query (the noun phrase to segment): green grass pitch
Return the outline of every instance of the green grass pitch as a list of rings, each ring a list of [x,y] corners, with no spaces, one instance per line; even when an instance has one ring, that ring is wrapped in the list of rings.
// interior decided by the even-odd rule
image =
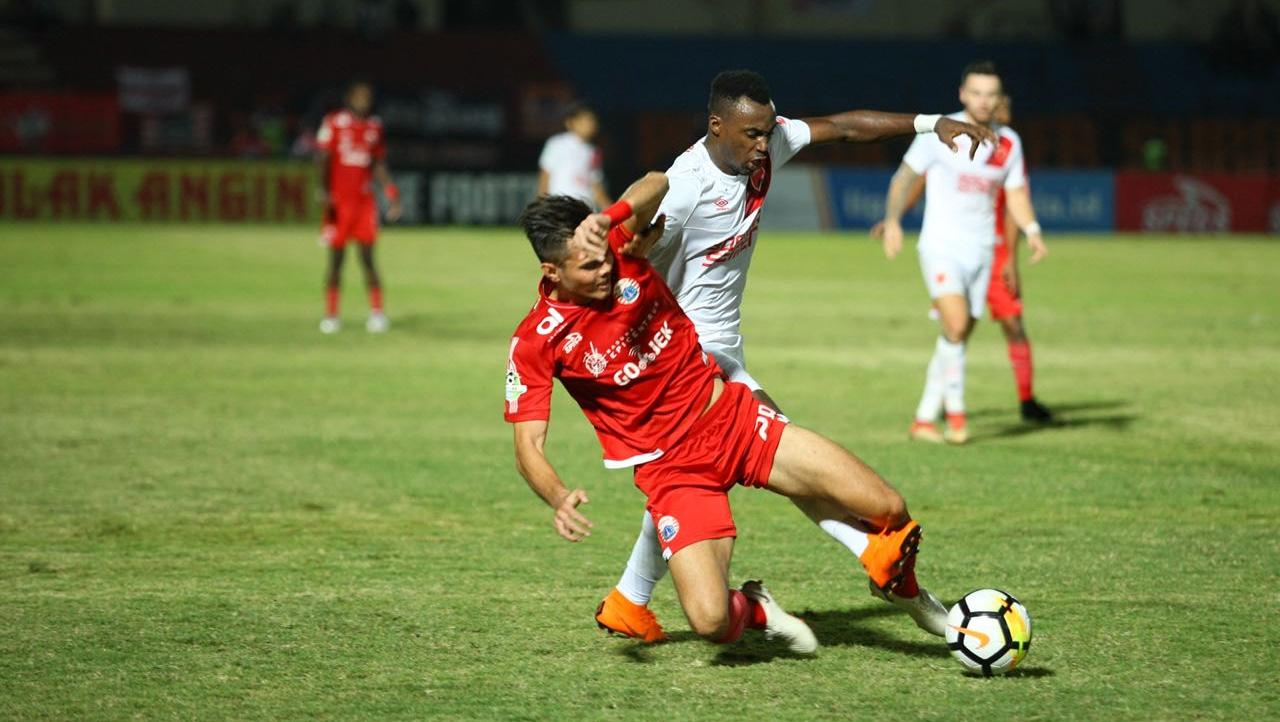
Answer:
[[[346,329],[334,338],[319,335],[321,254],[309,229],[4,225],[0,230],[0,718],[11,719],[608,719],[857,719],[1274,718],[1280,714],[1280,414],[1280,246],[1274,239],[1051,237],[1052,257],[1024,273],[1040,398],[1061,412],[1061,426],[1037,431],[1020,426],[1002,337],[984,322],[971,344],[968,394],[974,443],[962,449],[912,445],[904,440],[934,336],[913,254],[890,263],[863,236],[763,233],[747,293],[744,328],[752,371],[793,418],[858,452],[903,491],[925,530],[920,579],[947,601],[983,585],[1018,594],[1034,616],[1035,640],[1020,676],[970,679],[939,642],[870,596],[855,560],[777,495],[738,489],[735,580],[763,577],[784,605],[808,619],[824,646],[816,660],[786,658],[758,637],[725,649],[692,639],[665,580],[654,603],[674,642],[649,648],[600,635],[590,616],[626,560],[643,505],[626,472],[605,472],[591,431],[567,396],[557,390],[549,454],[569,483],[588,489],[595,535],[575,546],[554,535],[550,514],[517,477],[501,412],[508,335],[531,304],[537,271],[529,249],[513,230],[388,230],[380,248],[392,333],[365,334],[363,289],[354,262],[347,267]]]

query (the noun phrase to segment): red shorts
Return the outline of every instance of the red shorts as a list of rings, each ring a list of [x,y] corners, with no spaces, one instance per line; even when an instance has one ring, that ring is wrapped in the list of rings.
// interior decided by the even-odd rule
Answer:
[[[1009,261],[1009,252],[1007,246],[998,244],[995,249],[992,270],[992,274],[987,293],[987,302],[992,318],[996,320],[1021,316],[1023,311],[1019,295],[1012,290],[1005,281],[1003,275],[1003,270]]]
[[[678,443],[661,457],[636,468],[634,482],[647,498],[646,507],[653,518],[665,559],[691,544],[705,540],[737,536],[728,498],[728,491],[736,484],[755,487],[766,487],[774,458],[787,419],[756,399],[746,385],[729,381],[721,395]]]
[[[344,248],[348,240],[353,238],[362,245],[370,245],[375,242],[377,235],[377,208],[375,198],[371,195],[347,199],[335,199],[330,212],[326,216],[321,234],[329,247],[335,249]]]

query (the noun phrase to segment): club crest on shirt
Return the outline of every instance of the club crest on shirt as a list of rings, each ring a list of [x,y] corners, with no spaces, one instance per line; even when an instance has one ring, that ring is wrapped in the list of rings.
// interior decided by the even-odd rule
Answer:
[[[629,305],[634,303],[640,298],[640,287],[638,282],[631,278],[621,278],[616,282],[613,292],[615,299],[620,303],[624,305]]]
[[[596,348],[593,343],[589,342],[589,350],[584,354],[583,361],[586,368],[594,376],[598,377],[603,373],[607,366],[608,360],[605,355]]]
[[[657,525],[658,530],[663,542],[670,543],[678,534],[680,527],[678,520],[674,516],[667,515],[660,518]]]
[[[577,332],[571,332],[566,338],[563,348],[563,352],[566,354],[571,353],[577,346],[583,338],[581,333]]]
[[[507,367],[506,378],[505,399],[513,413],[518,410],[518,400],[528,389],[527,385],[523,385],[521,377],[513,362],[509,362]]]

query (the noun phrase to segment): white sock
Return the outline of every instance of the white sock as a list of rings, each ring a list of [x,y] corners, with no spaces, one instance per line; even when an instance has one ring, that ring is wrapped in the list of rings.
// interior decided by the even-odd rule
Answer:
[[[620,593],[633,603],[645,606],[650,600],[655,586],[666,573],[667,569],[651,515],[646,511],[643,516],[642,527],[625,570],[616,586]]]
[[[938,349],[944,352],[943,378],[944,382],[944,404],[947,414],[961,414],[965,412],[964,395],[965,369],[966,363],[966,346],[965,342],[953,343],[940,337]]]
[[[832,519],[819,521],[819,527],[826,532],[851,551],[856,557],[860,557],[867,547],[869,542],[867,534],[846,523]]]
[[[939,336],[935,349],[927,370],[925,387],[916,412],[916,420],[925,423],[934,423],[942,410],[945,385],[944,379],[945,363],[943,344],[948,343],[944,337]]]

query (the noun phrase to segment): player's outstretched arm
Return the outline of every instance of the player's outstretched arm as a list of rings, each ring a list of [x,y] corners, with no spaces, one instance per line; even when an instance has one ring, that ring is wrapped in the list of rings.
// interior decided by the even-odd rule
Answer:
[[[895,173],[891,181],[887,195],[885,217],[883,221],[883,247],[887,258],[892,259],[901,251],[903,232],[901,225],[901,218],[905,214],[912,189],[917,180],[922,177],[904,162]]]
[[[1037,263],[1048,254],[1048,250],[1042,238],[1040,225],[1037,221],[1031,199],[1028,186],[1024,185],[1019,187],[1006,189],[1006,196],[1007,207],[1017,226],[1026,234],[1028,245],[1032,252],[1030,263]]]
[[[841,141],[864,143],[883,141],[897,137],[932,131],[937,134],[939,140],[958,153],[955,138],[964,135],[971,139],[970,158],[973,158],[979,145],[984,142],[997,143],[996,135],[989,128],[941,116],[917,115],[865,110],[855,110],[833,115],[803,119],[810,129],[811,144],[816,144]]]
[[[590,535],[592,523],[577,510],[578,505],[589,502],[586,492],[581,489],[570,490],[564,484],[543,453],[548,425],[545,420],[518,421],[514,425],[514,441],[517,470],[535,493],[554,509],[553,525],[558,533],[567,540],[576,542]]]

